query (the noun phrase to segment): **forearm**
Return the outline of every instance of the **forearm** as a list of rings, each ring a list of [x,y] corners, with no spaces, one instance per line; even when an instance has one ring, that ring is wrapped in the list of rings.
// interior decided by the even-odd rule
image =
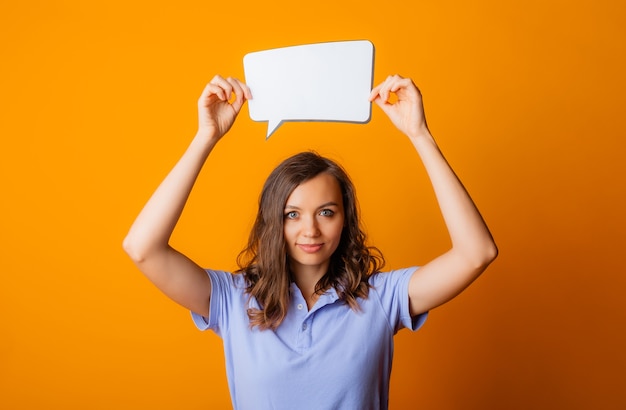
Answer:
[[[451,249],[425,264],[413,273],[409,286],[410,313],[414,315],[425,312],[448,301],[464,289],[484,271],[497,255],[497,248],[485,223],[471,198],[439,149],[427,126],[423,108],[421,93],[412,80],[396,75],[391,76],[372,90],[370,97],[389,117],[393,124],[403,133],[408,136],[418,153],[430,179],[452,243]],[[397,101],[393,103],[388,102],[391,93],[396,93]]]
[[[140,262],[152,253],[168,249],[168,243],[175,226],[178,221],[195,182],[209,154],[217,141],[202,134],[197,134],[181,158],[155,191],[136,219],[124,241],[124,248],[134,261]]]
[[[429,132],[420,132],[420,134],[409,136],[421,159],[430,179],[443,217],[452,243],[452,249],[473,264],[480,266],[488,264],[497,255],[497,249],[490,233],[482,217],[470,196],[444,157]]]

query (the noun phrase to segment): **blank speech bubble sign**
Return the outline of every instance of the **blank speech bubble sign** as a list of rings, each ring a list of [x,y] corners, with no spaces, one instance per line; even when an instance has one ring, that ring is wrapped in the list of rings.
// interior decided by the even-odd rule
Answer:
[[[245,80],[252,93],[252,99],[248,102],[250,116],[253,121],[268,121],[267,140],[284,121],[329,121],[367,123],[371,116],[371,104],[368,99],[372,85],[374,54],[374,46],[369,40],[331,42],[288,47],[255,52],[247,54],[243,58]]]

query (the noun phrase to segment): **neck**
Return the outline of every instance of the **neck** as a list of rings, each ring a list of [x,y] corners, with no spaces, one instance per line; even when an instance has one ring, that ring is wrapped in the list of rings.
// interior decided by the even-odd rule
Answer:
[[[309,309],[312,307],[319,297],[315,292],[315,288],[320,279],[327,273],[328,266],[315,266],[317,267],[309,266],[292,266],[292,273],[293,279],[296,285],[300,290],[307,303]]]

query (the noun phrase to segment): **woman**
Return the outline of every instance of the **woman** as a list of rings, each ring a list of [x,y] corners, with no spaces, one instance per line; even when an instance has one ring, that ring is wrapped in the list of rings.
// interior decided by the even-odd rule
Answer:
[[[426,124],[420,92],[411,80],[392,75],[372,90],[370,97],[387,115],[395,126],[411,140],[429,175],[452,242],[448,251],[421,267],[381,273],[383,259],[376,249],[367,247],[359,223],[353,186],[344,171],[335,163],[312,153],[300,154],[286,160],[272,172],[262,191],[257,218],[248,245],[240,256],[240,274],[203,269],[169,245],[169,239],[197,177],[210,152],[230,128],[246,100],[252,98],[249,88],[239,80],[217,76],[207,85],[198,102],[199,122],[198,132],[185,153],[158,188],[135,221],[124,241],[124,248],[142,272],[166,295],[191,311],[196,325],[202,329],[212,328],[223,339],[231,398],[235,409],[387,409],[394,333],[404,327],[416,330],[425,321],[428,311],[452,299],[480,275],[497,255],[497,249],[488,229],[470,197],[440,152]],[[392,92],[397,98],[394,103],[388,102]]]

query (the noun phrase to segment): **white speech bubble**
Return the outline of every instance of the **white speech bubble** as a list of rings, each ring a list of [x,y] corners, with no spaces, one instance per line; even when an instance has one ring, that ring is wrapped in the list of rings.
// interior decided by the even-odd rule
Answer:
[[[372,85],[374,54],[374,47],[370,41],[360,40],[312,44],[274,49],[246,54],[243,59],[246,85],[250,88],[253,97],[249,102],[249,111],[252,121],[268,121],[267,140],[284,121],[329,121],[367,123],[371,116],[371,104],[368,99]]]

